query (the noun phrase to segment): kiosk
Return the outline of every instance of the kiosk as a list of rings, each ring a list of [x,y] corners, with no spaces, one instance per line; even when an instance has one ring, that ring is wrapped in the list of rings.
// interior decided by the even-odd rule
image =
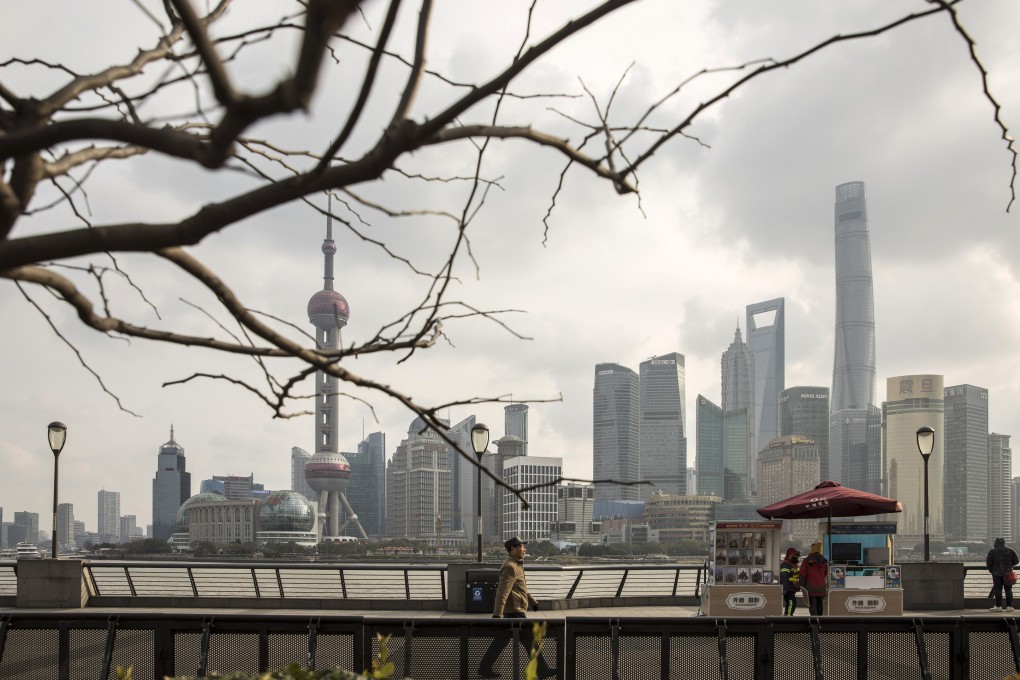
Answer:
[[[743,616],[777,616],[782,614],[783,600],[778,576],[779,564],[781,521],[723,521],[715,523],[711,567],[712,582],[706,587],[704,613],[710,616],[738,617]]]
[[[834,522],[824,544],[829,562],[829,589],[826,601],[828,615],[879,615],[884,616],[903,615],[903,596],[900,566],[891,563],[890,556],[894,554],[893,538],[896,532],[896,523],[879,521],[855,522]]]

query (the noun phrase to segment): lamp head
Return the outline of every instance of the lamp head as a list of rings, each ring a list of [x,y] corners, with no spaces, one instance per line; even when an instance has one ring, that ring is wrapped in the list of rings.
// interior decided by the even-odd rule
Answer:
[[[471,438],[473,451],[480,461],[488,446],[490,433],[488,427],[482,423],[476,423],[471,430]]]
[[[55,421],[48,424],[48,442],[54,456],[58,456],[64,446],[66,439],[66,427],[62,422]]]
[[[935,430],[929,426],[921,426],[916,432],[917,447],[923,458],[927,460],[932,453],[934,448],[935,438]]]

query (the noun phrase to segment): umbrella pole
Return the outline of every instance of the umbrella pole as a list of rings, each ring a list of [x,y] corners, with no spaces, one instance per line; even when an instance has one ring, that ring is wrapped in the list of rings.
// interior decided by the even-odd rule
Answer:
[[[831,549],[832,537],[831,533],[832,513],[831,504],[828,508],[827,529],[828,555],[828,559],[832,560],[831,559],[832,554]]]

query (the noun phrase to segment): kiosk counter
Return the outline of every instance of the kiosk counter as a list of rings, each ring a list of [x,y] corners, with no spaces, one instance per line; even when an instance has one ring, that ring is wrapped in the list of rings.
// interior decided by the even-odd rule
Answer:
[[[738,617],[743,616],[776,616],[782,614],[782,593],[778,581],[781,521],[751,521],[747,522],[717,522],[715,526],[712,560],[712,583],[707,587],[703,609],[708,616]]]

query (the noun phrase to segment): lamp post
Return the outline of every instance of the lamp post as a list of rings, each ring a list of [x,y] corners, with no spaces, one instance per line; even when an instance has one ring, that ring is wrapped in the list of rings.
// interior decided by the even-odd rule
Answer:
[[[472,447],[478,461],[477,474],[477,562],[482,563],[483,527],[482,522],[482,478],[481,471],[482,459],[488,445],[490,433],[488,427],[482,423],[476,423],[471,430],[471,437]]]
[[[928,426],[922,426],[916,430],[916,440],[918,449],[924,461],[924,561],[928,562],[930,558],[929,543],[930,539],[929,530],[929,491],[928,462],[934,448],[935,438],[935,433],[934,429]]]
[[[57,559],[58,551],[58,467],[59,455],[66,441],[66,427],[62,422],[53,421],[48,426],[48,442],[54,456],[54,479],[53,502],[52,545],[52,549],[51,553],[52,559]]]

